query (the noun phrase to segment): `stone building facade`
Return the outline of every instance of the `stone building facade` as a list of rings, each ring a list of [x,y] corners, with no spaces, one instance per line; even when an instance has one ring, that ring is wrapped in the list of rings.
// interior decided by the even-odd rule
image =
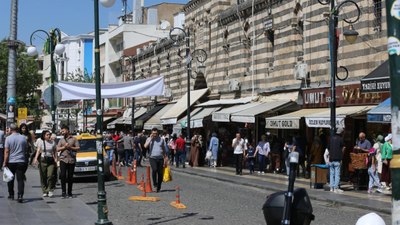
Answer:
[[[223,98],[234,98],[261,95],[268,95],[273,93],[325,87],[330,87],[330,64],[329,60],[328,27],[329,4],[324,5],[316,0],[248,0],[244,1],[224,0],[217,1],[207,0],[193,0],[184,6],[183,10],[186,16],[184,30],[190,34],[190,48],[192,53],[195,49],[203,49],[207,54],[207,60],[202,66],[193,55],[192,68],[192,74],[195,79],[190,79],[192,90],[195,83],[204,78],[212,96]],[[350,19],[356,16],[356,8],[350,4],[346,4],[340,9],[338,29],[339,34],[338,57],[338,66],[345,66],[350,74],[346,81],[337,81],[336,86],[356,83],[387,59],[386,46],[386,16],[383,2],[379,0],[355,0],[361,11],[360,20],[353,24],[354,28],[359,34],[356,44],[349,44],[344,40],[343,31],[350,26],[341,19],[346,18]],[[185,44],[184,35],[180,34],[179,48],[175,46],[174,42],[168,38],[162,39],[143,50],[140,54],[136,55],[136,76],[143,74],[147,77],[165,75],[166,88],[170,90],[171,96],[167,100],[178,99],[186,93],[187,81],[187,74],[185,56]],[[149,97],[137,100],[144,103],[149,102]],[[338,69],[339,76],[345,71]]]

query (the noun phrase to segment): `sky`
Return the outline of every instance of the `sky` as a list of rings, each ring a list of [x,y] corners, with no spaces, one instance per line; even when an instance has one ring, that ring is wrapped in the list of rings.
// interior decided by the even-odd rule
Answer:
[[[47,31],[53,28],[58,28],[63,32],[71,36],[88,33],[94,31],[94,13],[93,0],[18,0],[18,18],[17,39],[22,41],[29,45],[30,40],[30,36],[35,30],[40,29]],[[114,5],[110,8],[106,8],[99,4],[99,12],[100,28],[106,28],[108,24],[118,24],[117,18],[123,14],[122,9],[122,0],[116,0]],[[0,41],[10,36],[10,16],[11,0],[0,0]],[[144,5],[148,6],[164,2],[181,3],[186,4],[189,0],[144,0]],[[127,0],[127,12],[132,12],[132,0]],[[39,45],[39,43],[32,43],[35,45]]]

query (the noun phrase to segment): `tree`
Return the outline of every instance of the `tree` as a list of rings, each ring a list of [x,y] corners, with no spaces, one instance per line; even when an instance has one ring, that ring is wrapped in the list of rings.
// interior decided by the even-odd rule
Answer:
[[[39,101],[41,96],[37,95],[36,91],[42,83],[42,75],[38,71],[38,66],[37,61],[33,58],[28,56],[25,52],[26,50],[25,45],[20,45],[17,50],[16,71],[16,93],[17,107],[24,107],[28,108],[28,114],[32,114],[36,113],[39,106]],[[7,40],[0,41],[0,112],[5,112],[6,101],[7,97],[7,85],[8,63],[8,54],[9,50],[7,44]]]

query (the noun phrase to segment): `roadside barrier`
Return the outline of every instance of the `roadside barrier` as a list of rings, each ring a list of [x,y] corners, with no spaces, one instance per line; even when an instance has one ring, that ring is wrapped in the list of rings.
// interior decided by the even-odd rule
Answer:
[[[153,202],[160,201],[160,198],[158,197],[154,197],[148,196],[147,197],[146,192],[143,188],[142,193],[142,195],[140,196],[132,196],[128,198],[128,200],[133,201],[151,201]],[[144,175],[142,173],[142,179],[141,183],[143,180]],[[144,182],[143,185],[146,185]]]
[[[118,174],[117,179],[119,180],[123,180],[124,178],[122,175],[122,168],[119,164],[118,170]]]
[[[133,170],[131,170],[131,175],[130,180],[126,182],[126,183],[134,185],[138,184],[137,183],[137,172],[136,161],[135,159],[132,166],[133,168]]]
[[[179,209],[186,209],[187,207],[183,204],[181,203],[180,198],[180,187],[178,186],[176,186],[176,200],[170,203],[171,206],[176,208]]]
[[[132,174],[132,172],[130,167],[127,167],[127,176],[126,183],[130,182]]]
[[[148,193],[153,192],[151,185],[150,174],[150,166],[147,166],[146,171],[146,180],[145,191]]]
[[[140,181],[138,186],[137,187],[140,191],[144,191],[145,189],[143,188],[145,188],[144,184],[145,186],[144,181],[144,174],[142,173],[141,177],[141,181]]]

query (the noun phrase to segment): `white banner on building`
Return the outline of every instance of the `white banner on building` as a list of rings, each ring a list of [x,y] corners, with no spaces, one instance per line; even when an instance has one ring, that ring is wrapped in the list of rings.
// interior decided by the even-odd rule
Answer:
[[[101,84],[101,96],[103,99],[114,98],[127,98],[145,96],[162,96],[164,93],[164,77],[162,76],[152,78],[119,83],[109,83]],[[66,82],[63,81],[56,84],[55,86],[61,90],[62,96],[62,101],[74,100],[81,99],[96,99],[96,92],[94,83],[88,83]]]

